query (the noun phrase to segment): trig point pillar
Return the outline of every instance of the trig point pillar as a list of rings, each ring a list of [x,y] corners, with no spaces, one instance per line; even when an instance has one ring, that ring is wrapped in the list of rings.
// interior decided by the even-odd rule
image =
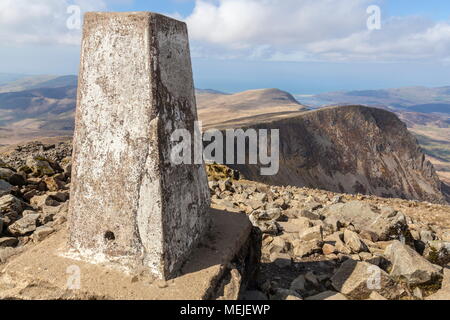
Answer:
[[[185,261],[190,252],[209,228],[209,193],[204,165],[172,165],[170,159],[171,149],[176,142],[171,142],[171,133],[177,129],[187,129],[193,134],[197,114],[186,24],[164,16],[148,12],[127,13],[86,13],[84,22],[74,142],[72,180],[69,216],[69,244],[72,253],[90,262],[117,264],[127,268],[146,268],[159,278],[166,279],[172,276]]]

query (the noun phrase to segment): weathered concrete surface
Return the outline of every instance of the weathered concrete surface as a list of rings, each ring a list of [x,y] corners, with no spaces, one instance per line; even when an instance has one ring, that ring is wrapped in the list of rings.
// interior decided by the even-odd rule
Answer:
[[[170,141],[170,136],[175,129],[184,128],[194,133],[194,122],[197,116],[187,31],[184,23],[154,13],[144,12],[128,13],[86,13],[84,25],[77,103],[70,209],[69,214],[69,241],[73,256],[96,263],[108,261],[116,263],[126,268],[143,267],[149,268],[156,276],[166,279],[176,272],[191,250],[206,232],[209,222],[207,211],[209,207],[209,193],[204,165],[187,165],[173,166],[170,161],[170,151],[175,143]]]
[[[234,293],[230,296],[222,296],[228,292],[224,288],[237,286],[234,279],[241,278],[240,282],[243,290],[247,280],[246,277],[251,274],[249,267],[256,268],[257,264],[254,260],[260,258],[253,255],[258,248],[252,247],[255,242],[250,236],[252,228],[246,215],[242,214],[211,210],[212,226],[207,242],[203,243],[194,250],[189,260],[182,268],[182,275],[173,280],[165,281],[155,280],[143,273],[127,274],[112,268],[110,265],[92,264],[68,258],[61,255],[66,251],[67,230],[63,230],[51,236],[38,245],[16,257],[6,264],[0,274],[0,299],[83,299],[170,300],[194,300],[237,297]],[[74,284],[72,276],[75,275],[73,266],[79,267],[80,274],[80,290],[71,290],[67,288],[67,284]],[[246,266],[236,266],[230,267],[231,261],[244,261],[248,262]],[[227,283],[223,282],[228,278],[232,279]],[[236,277],[236,270],[239,270],[239,276]]]

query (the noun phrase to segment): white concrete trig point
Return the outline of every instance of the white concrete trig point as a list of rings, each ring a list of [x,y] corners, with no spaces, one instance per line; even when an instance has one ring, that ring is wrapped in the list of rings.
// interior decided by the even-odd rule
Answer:
[[[209,227],[209,193],[204,165],[171,165],[170,152],[173,144],[170,140],[171,133],[176,129],[188,129],[192,134],[197,114],[186,24],[158,14],[147,12],[127,13],[86,13],[84,22],[74,142],[72,181],[69,215],[69,244],[71,252],[90,262],[105,262],[131,268],[145,267],[160,278],[166,279],[174,275]]]

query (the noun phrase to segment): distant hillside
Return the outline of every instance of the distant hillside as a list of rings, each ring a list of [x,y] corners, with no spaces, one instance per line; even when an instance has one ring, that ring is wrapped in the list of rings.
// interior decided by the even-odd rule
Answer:
[[[70,75],[66,76],[43,75],[39,76],[12,76],[9,78],[14,80],[2,82],[0,81],[0,93],[11,92],[15,92],[22,91],[39,88],[56,88],[72,86],[77,86],[77,76]],[[0,75],[0,80],[3,78]]]
[[[260,176],[260,165],[231,165],[231,167],[239,170],[247,178],[273,185],[292,185],[353,194],[358,193],[435,202],[443,202],[450,199],[445,185],[440,182],[432,165],[425,157],[416,140],[394,113],[380,109],[361,106],[347,106],[326,108],[276,117],[272,116],[249,118],[245,122],[225,121],[221,129],[231,128],[280,129],[280,170],[275,176]]]
[[[28,77],[28,75],[15,74],[1,73],[0,74],[0,88],[3,84],[4,85],[23,78]]]
[[[68,112],[73,113],[76,101],[76,86],[67,86],[69,87],[46,88],[42,88],[16,92],[0,93],[0,125],[8,125],[26,119],[33,119],[50,121],[63,114]]]
[[[205,94],[213,94],[226,95],[227,93],[212,89],[195,89],[195,91],[196,95]]]
[[[77,77],[71,76],[64,76],[60,77],[52,76],[35,76],[33,77],[23,77],[18,80],[0,86],[0,91],[7,91],[0,94],[0,145],[8,145],[42,137],[50,137],[71,135],[74,128],[74,114],[76,102],[77,81]],[[20,88],[27,88],[26,90],[16,91]]]
[[[3,86],[4,90],[20,86],[27,87],[27,90],[0,93],[0,129],[0,145],[11,144],[37,137],[50,137],[71,135],[74,128],[74,114],[76,102],[76,76],[55,77],[43,76],[41,77],[25,78]],[[207,125],[213,126],[228,117],[236,119],[277,112],[286,113],[307,110],[291,94],[277,89],[269,89],[255,90],[234,94],[227,94],[219,91],[208,89],[196,89],[199,117]],[[40,87],[44,85],[50,87]]]
[[[331,92],[314,95],[310,97],[306,100],[316,106],[325,105],[335,105],[362,104],[370,106],[385,106],[395,110],[400,110],[425,113],[443,113],[450,114],[450,86],[431,88],[425,87],[409,87],[389,89],[352,91]]]
[[[430,160],[438,171],[439,176],[450,185],[450,86],[436,88],[418,87],[408,87],[391,89],[332,92],[315,95],[305,95],[299,96],[305,104],[318,108],[330,105],[336,105],[359,104],[381,108],[395,112],[403,122],[407,124],[408,128],[418,139],[422,147]]]
[[[77,80],[77,76],[36,76],[4,75],[0,74],[0,145],[8,145],[41,137],[70,136],[74,128],[74,116]],[[416,136],[428,157],[436,167],[441,178],[450,184],[450,115],[446,113],[435,113],[430,111],[446,111],[446,96],[450,97],[450,87],[446,87],[430,89],[417,87],[396,89],[356,91],[324,94],[310,97],[304,96],[305,101],[330,101],[330,104],[340,104],[344,101],[361,101],[362,104],[371,105],[395,111],[400,118]],[[214,127],[239,126],[258,121],[276,121],[302,113],[308,109],[287,92],[276,89],[252,90],[234,94],[229,94],[210,89],[196,89],[199,118],[203,121],[204,129]],[[380,104],[383,102],[397,104],[402,103],[402,108]],[[2,79],[12,81],[1,84]],[[15,91],[19,88],[26,88],[25,90]],[[428,112],[416,112],[412,110],[419,110]]]
[[[412,127],[418,125],[427,126],[431,126],[439,128],[448,128],[450,125],[450,116],[441,115],[439,114],[414,112],[408,111],[396,111],[396,113],[402,121],[406,123],[408,127]]]
[[[410,111],[426,113],[445,113],[450,115],[450,102],[449,104],[437,103],[431,103],[427,104],[424,104],[414,105],[406,108],[406,110]]]
[[[204,93],[197,94],[197,107],[200,118],[210,127],[220,123],[225,119],[232,119],[236,120],[243,118],[268,114],[276,113],[305,111],[307,108],[301,104],[290,94],[284,91],[277,89],[261,89],[259,90],[252,90],[234,94]]]

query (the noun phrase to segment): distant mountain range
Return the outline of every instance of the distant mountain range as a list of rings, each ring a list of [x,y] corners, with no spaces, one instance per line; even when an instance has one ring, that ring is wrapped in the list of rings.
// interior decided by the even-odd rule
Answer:
[[[385,107],[397,111],[407,111],[425,113],[437,113],[450,114],[450,86],[436,88],[420,87],[409,87],[389,89],[353,91],[349,91],[331,92],[308,96],[299,96],[305,104],[310,104],[311,106],[318,107],[326,105],[338,105],[361,104],[379,107]]]
[[[18,80],[22,78],[29,77],[25,75],[15,74],[0,73],[0,86],[14,81]]]
[[[251,90],[239,93],[231,94],[221,93],[216,91],[206,90],[197,90],[196,94],[197,98],[197,106],[199,117],[205,124],[206,127],[216,127],[224,124],[224,120],[240,121],[249,118],[259,117],[267,114],[271,115],[283,113],[289,113],[309,110],[297,101],[290,93],[277,89],[261,89],[259,90]]]
[[[33,89],[42,88],[57,88],[64,87],[77,86],[77,76],[72,75],[62,76],[47,75],[31,76],[12,75],[4,74],[0,74],[0,93],[24,91]]]
[[[417,137],[422,147],[444,180],[450,182],[450,87],[431,88],[421,87],[410,87],[406,88],[323,93],[318,95],[302,96],[294,96],[287,92],[276,89],[253,90],[232,94],[226,93],[211,89],[196,89],[199,118],[204,122],[204,128],[240,125],[257,120],[264,121],[288,117],[307,110],[326,106],[353,105],[359,104],[377,107],[395,112],[399,117]],[[12,144],[40,137],[68,136],[72,134],[74,127],[74,115],[76,100],[77,76],[53,76],[49,75],[35,76],[0,74],[0,145]]]

